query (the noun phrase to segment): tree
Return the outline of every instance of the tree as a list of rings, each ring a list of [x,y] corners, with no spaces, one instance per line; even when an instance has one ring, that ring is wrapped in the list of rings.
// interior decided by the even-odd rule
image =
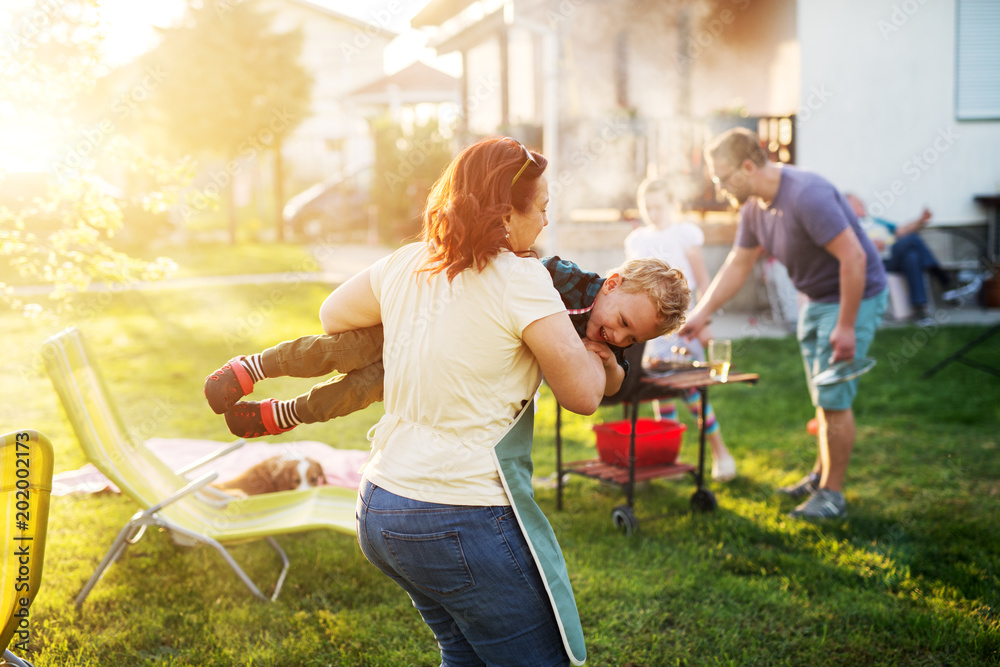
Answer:
[[[302,48],[303,36],[300,29],[284,33],[272,33],[273,14],[261,11],[256,0],[234,3],[215,3],[190,0],[181,25],[162,31],[163,42],[146,58],[149,65],[165,73],[163,82],[153,91],[152,104],[171,142],[180,150],[195,154],[207,153],[222,159],[225,168],[210,175],[216,189],[227,193],[229,200],[229,225],[231,241],[236,240],[236,216],[232,193],[233,179],[243,167],[243,160],[259,158],[265,151],[275,151],[275,196],[278,213],[277,228],[279,241],[285,237],[280,213],[284,200],[281,155],[282,142],[302,122],[309,110],[312,81],[308,73],[298,62]]]
[[[370,120],[375,142],[375,160],[372,199],[378,203],[380,237],[402,239],[416,235],[421,230],[423,209],[429,191],[453,157],[449,143],[438,130],[436,120],[416,125],[408,133],[387,114]]]
[[[46,170],[32,175],[39,186],[36,193],[19,192],[21,174],[0,175],[0,263],[28,279],[54,286],[50,296],[57,309],[71,306],[69,295],[97,280],[115,284],[163,277],[174,267],[170,259],[140,260],[114,248],[111,241],[122,228],[124,208],[153,212],[162,211],[173,203],[190,176],[189,166],[150,158],[102,122],[92,125],[89,116],[83,113],[83,104],[107,72],[101,60],[100,2],[96,0],[19,0],[0,10],[0,68],[4,73],[4,86],[0,87],[0,138],[9,143],[25,133],[33,142],[14,151],[0,149],[8,157],[31,158],[48,149],[53,153]],[[98,169],[102,160],[116,164],[118,171],[144,172],[150,188],[119,196]],[[0,282],[3,303],[31,314],[48,310],[40,304],[26,304],[13,297],[7,284]]]

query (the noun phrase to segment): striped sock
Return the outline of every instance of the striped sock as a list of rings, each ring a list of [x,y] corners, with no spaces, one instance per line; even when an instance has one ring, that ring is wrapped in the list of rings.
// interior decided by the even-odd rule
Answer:
[[[267,377],[263,370],[261,360],[261,353],[257,353],[245,357],[241,362],[244,367],[250,375],[254,383],[256,383]]]
[[[677,421],[677,412],[676,403],[672,400],[661,403],[660,411],[660,418],[675,421]]]
[[[700,415],[700,393],[693,389],[684,395],[684,399],[692,415],[698,418]],[[706,409],[704,428],[706,434],[711,434],[717,431],[719,428],[712,405],[708,403]]]
[[[273,404],[275,423],[282,429],[289,429],[303,422],[298,416],[294,406],[296,398],[283,401],[279,401]]]

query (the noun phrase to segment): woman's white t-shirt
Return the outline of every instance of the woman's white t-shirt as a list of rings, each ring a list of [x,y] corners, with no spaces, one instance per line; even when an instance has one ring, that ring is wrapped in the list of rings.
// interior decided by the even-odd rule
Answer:
[[[492,458],[492,449],[533,395],[541,379],[540,366],[521,338],[522,330],[533,321],[566,310],[546,270],[538,260],[503,252],[481,273],[472,269],[461,272],[449,283],[446,274],[417,273],[427,256],[427,244],[413,243],[380,260],[371,268],[371,285],[380,306],[384,329],[385,415],[375,428],[375,451],[363,474],[369,481],[398,495],[428,502],[469,505],[509,505]]]

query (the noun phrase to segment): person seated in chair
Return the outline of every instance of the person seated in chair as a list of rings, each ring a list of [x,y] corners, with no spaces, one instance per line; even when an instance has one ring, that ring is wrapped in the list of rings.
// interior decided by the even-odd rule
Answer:
[[[900,225],[869,215],[863,201],[851,192],[844,194],[863,229],[874,243],[882,258],[886,271],[903,274],[908,287],[910,303],[914,313],[912,318],[918,325],[930,319],[928,304],[929,296],[926,289],[923,275],[925,270],[940,283],[942,290],[949,290],[952,286],[952,279],[939,263],[918,232],[928,224],[932,216],[931,211],[925,207],[917,219],[907,224]]]

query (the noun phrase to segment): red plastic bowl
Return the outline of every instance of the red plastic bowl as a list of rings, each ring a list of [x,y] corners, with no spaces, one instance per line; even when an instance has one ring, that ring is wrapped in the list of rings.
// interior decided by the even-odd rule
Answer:
[[[636,467],[671,464],[675,462],[681,446],[682,438],[687,426],[674,420],[656,420],[641,418],[636,423],[635,463]],[[631,427],[631,420],[623,420],[598,424],[592,427],[597,437],[597,448],[600,459],[606,464],[628,468]]]

